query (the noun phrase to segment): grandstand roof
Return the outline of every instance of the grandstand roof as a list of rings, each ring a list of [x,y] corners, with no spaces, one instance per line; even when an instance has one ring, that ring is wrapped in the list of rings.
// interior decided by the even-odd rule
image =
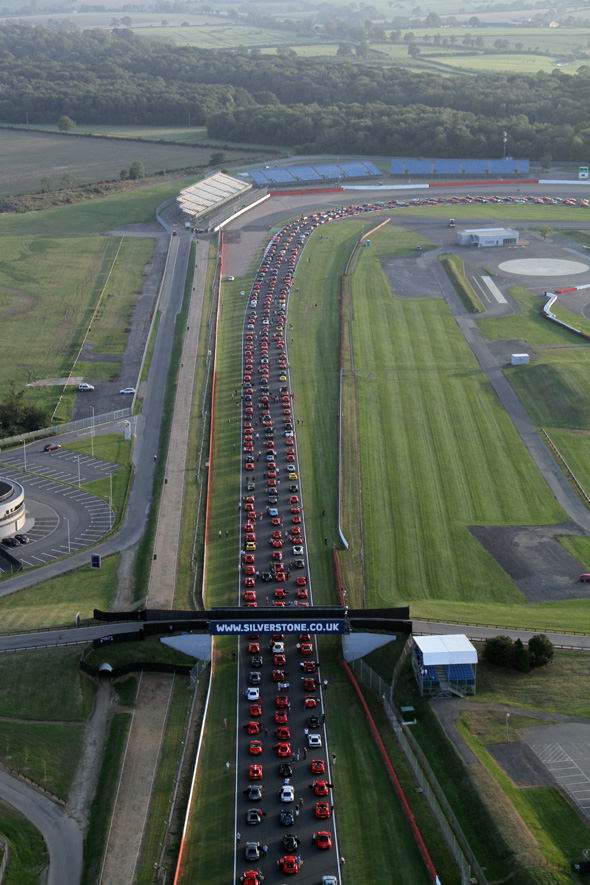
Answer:
[[[198,215],[219,204],[224,202],[242,191],[250,189],[251,185],[247,182],[236,179],[221,172],[218,172],[183,189],[177,197],[177,201],[182,211],[190,215]]]
[[[477,653],[473,645],[464,634],[452,634],[448,635],[415,636],[413,638],[415,643],[422,653],[424,665],[429,666],[456,664],[477,664]]]

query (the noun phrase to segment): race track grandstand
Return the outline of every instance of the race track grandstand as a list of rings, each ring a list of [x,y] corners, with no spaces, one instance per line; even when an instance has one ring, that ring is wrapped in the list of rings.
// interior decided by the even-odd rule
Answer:
[[[209,211],[217,209],[225,203],[245,193],[251,189],[252,185],[220,172],[218,172],[182,190],[177,197],[177,203],[185,218],[190,221],[196,221],[205,216]]]
[[[529,159],[516,160],[511,158],[499,159],[396,159],[391,162],[391,175],[395,177],[442,177],[451,176],[455,179],[459,177],[489,178],[528,177],[530,173]]]
[[[247,175],[259,186],[274,188],[280,187],[293,188],[303,184],[320,186],[325,185],[331,186],[349,181],[372,179],[383,174],[371,161],[354,162],[292,166],[280,168],[269,168],[248,171]]]

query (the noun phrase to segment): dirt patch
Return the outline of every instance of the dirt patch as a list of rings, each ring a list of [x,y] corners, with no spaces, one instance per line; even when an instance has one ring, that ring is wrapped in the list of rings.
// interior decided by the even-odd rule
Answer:
[[[589,592],[578,581],[579,574],[584,570],[584,566],[560,544],[558,538],[565,535],[581,536],[580,527],[573,520],[557,525],[534,527],[511,527],[471,526],[470,531],[494,558],[524,594],[529,602],[539,602],[586,598]]]
[[[75,819],[85,836],[88,830],[90,815],[96,792],[101,763],[110,720],[110,709],[113,698],[110,680],[99,680],[93,711],[88,721],[85,729],[83,750],[75,777],[69,794],[67,806],[68,813]]]
[[[501,743],[486,746],[486,749],[503,770],[518,787],[534,787],[555,786],[555,782],[552,776],[527,744],[519,742]]]
[[[82,376],[72,376],[68,377],[43,379],[28,383],[26,386],[28,387],[65,385],[67,383],[74,385],[76,385],[84,380]]]

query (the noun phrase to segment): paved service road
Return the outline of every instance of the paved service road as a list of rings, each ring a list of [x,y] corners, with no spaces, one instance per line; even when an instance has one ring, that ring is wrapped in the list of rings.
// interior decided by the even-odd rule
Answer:
[[[281,863],[294,863],[299,869],[298,881],[319,882],[324,874],[339,876],[338,849],[323,709],[321,679],[315,636],[274,633],[240,638],[236,754],[236,831],[242,835],[235,853],[234,878],[239,881],[247,869],[260,869],[269,883],[283,883],[287,871]],[[278,620],[284,606],[300,606],[303,616],[311,599],[301,482],[299,476],[295,436],[296,422],[291,394],[285,333],[292,276],[307,235],[317,224],[294,222],[274,237],[264,257],[250,296],[244,306],[242,401],[242,469],[240,579],[241,605],[255,612],[256,606],[275,607]],[[261,856],[248,862],[246,855],[248,841],[260,845]],[[327,833],[332,846],[322,850],[318,843]],[[248,813],[254,815],[259,810],[261,822],[248,824]],[[261,765],[261,778],[254,779],[253,765]],[[249,796],[250,788],[262,788],[262,796]],[[259,701],[246,698],[249,690],[259,695]],[[293,795],[280,796],[285,786]]]
[[[47,845],[50,861],[46,885],[78,885],[81,877],[83,852],[83,840],[82,835],[76,823],[68,817],[62,807],[26,784],[0,770],[0,790],[3,800],[19,811],[39,829]]]

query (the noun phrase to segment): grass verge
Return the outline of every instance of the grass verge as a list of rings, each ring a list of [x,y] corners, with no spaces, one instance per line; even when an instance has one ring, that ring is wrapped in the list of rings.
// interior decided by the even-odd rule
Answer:
[[[27,819],[10,806],[0,803],[0,831],[9,843],[11,854],[4,885],[38,885],[43,871],[49,860],[45,842],[39,830]]]
[[[105,850],[109,827],[116,794],[120,769],[133,717],[128,713],[116,713],[112,720],[100,771],[95,800],[92,806],[89,828],[85,846],[83,871],[81,885],[92,885],[99,880],[103,855]]]
[[[464,262],[459,256],[452,254],[440,254],[439,259],[446,273],[462,303],[467,310],[472,313],[482,313],[484,309],[481,301],[467,280],[465,273]]]

